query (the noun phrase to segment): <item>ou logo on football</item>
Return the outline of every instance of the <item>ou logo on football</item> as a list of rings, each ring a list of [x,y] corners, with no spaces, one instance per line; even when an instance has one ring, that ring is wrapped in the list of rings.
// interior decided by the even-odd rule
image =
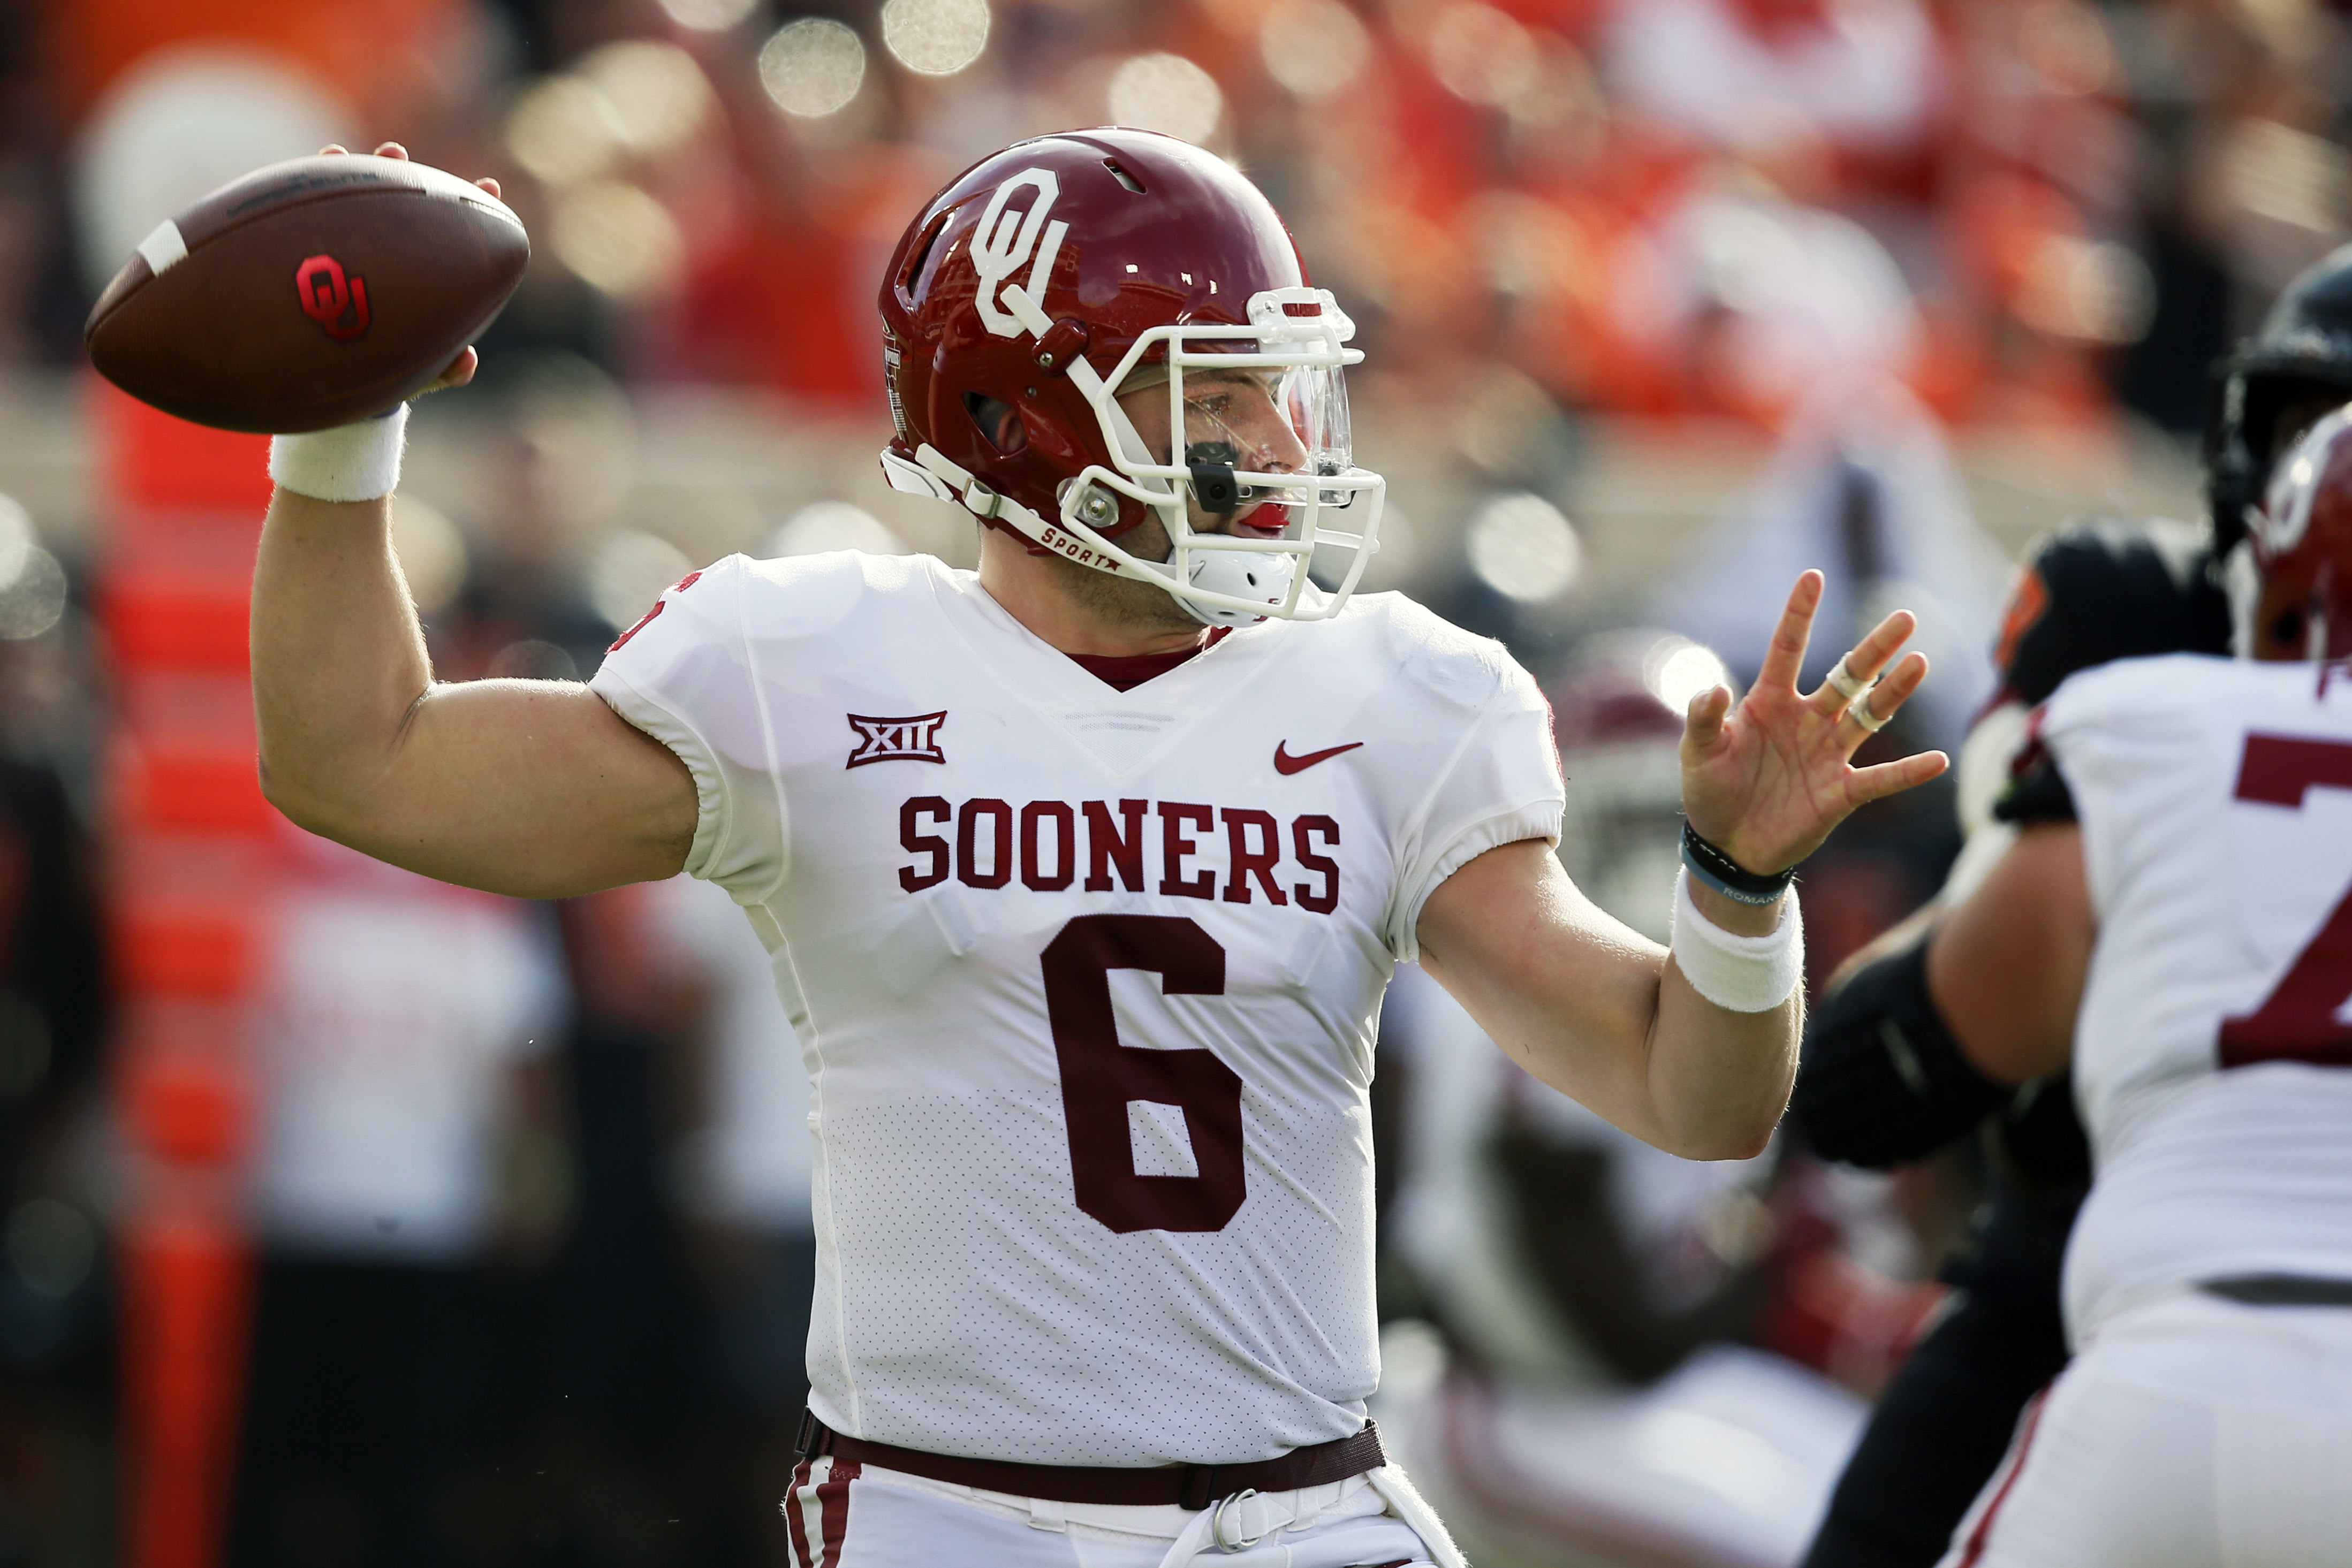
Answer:
[[[996,336],[1017,337],[1022,329],[1016,319],[1003,308],[999,293],[1006,278],[1034,256],[1024,287],[1030,298],[1042,305],[1044,287],[1068,225],[1065,222],[1045,220],[1058,193],[1058,179],[1051,169],[1031,168],[1011,177],[994,190],[974,232],[970,254],[980,280],[977,307],[984,326]],[[1034,192],[1025,209],[1007,210],[1010,200],[1022,192]]]
[[[341,264],[332,255],[319,255],[305,259],[298,269],[296,279],[301,309],[336,342],[348,342],[365,333],[371,321],[365,278],[355,275],[348,277]]]

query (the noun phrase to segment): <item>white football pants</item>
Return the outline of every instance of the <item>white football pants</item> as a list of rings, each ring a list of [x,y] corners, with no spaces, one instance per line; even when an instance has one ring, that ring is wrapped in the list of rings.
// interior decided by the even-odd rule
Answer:
[[[2186,1292],[2131,1309],[2103,1326],[2057,1380],[2024,1411],[2010,1453],[1962,1523],[1940,1568],[2337,1568],[2352,1560],[2352,1308],[2249,1306]]]
[[[1177,1506],[1101,1506],[1022,1498],[824,1458],[801,1463],[784,1505],[797,1568],[1184,1568],[1197,1558],[1223,1568],[1465,1568],[1443,1528],[1394,1466],[1321,1487],[1253,1496],[1218,1510],[1189,1511]]]

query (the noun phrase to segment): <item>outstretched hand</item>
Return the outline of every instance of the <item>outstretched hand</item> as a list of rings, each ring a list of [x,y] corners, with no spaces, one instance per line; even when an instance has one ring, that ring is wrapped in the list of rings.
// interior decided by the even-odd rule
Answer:
[[[479,362],[476,350],[469,345],[448,365],[437,378],[416,395],[465,385],[472,380]],[[374,156],[407,162],[410,156],[405,148],[396,141],[386,141],[374,148]],[[473,182],[493,197],[501,197],[502,192],[499,183],[495,178],[482,177]],[[348,155],[349,150],[341,145],[331,143],[321,149],[322,155]]]
[[[1693,829],[1751,872],[1773,874],[1806,858],[1856,807],[1928,781],[1947,769],[1948,758],[1932,750],[1862,769],[1851,766],[1851,757],[1874,728],[1892,717],[1927,676],[1927,660],[1916,651],[1886,667],[1916,628],[1916,617],[1902,610],[1886,616],[1843,661],[1843,671],[1858,685],[1850,700],[1831,681],[1808,695],[1796,688],[1822,591],[1822,573],[1809,570],[1793,587],[1756,684],[1735,708],[1728,691],[1719,685],[1691,699],[1680,748],[1685,810]]]

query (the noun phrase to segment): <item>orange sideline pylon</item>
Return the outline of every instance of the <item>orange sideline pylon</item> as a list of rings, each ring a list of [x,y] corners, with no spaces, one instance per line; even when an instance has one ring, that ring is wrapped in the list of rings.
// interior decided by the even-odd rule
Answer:
[[[254,1120],[250,1019],[266,952],[270,889],[268,806],[258,790],[247,664],[247,615],[253,554],[268,494],[263,438],[205,430],[152,410],[91,378],[89,405],[108,530],[99,605],[118,691],[107,759],[107,835],[116,983],[122,1010],[110,1075],[130,1167],[117,1238],[121,1261],[124,1549],[128,1568],[215,1568],[223,1559],[250,1321],[252,1252],[245,1200]]]

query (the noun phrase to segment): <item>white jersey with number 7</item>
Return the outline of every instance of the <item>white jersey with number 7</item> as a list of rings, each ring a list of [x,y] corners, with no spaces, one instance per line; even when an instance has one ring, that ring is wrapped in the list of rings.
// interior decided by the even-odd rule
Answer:
[[[2074,797],[2099,933],[2076,1029],[2074,1079],[2095,1153],[2095,1186],[2074,1229],[2064,1272],[2068,1322],[2077,1343],[2127,1307],[2204,1280],[2263,1273],[2352,1279],[2352,678],[2342,669],[2179,655],[2116,663],[2071,678],[2048,703],[2041,732]]]
[[[1469,858],[1504,842],[1557,838],[1563,792],[1541,694],[1507,654],[1392,595],[1360,595],[1328,623],[1262,622],[1122,695],[1022,628],[967,574],[929,559],[835,554],[769,563],[730,558],[675,588],[612,652],[592,685],[624,717],[677,751],[696,777],[701,814],[687,869],[728,887],[767,944],[812,1082],[819,1273],[809,1349],[813,1409],[841,1433],[929,1451],[1034,1463],[1130,1467],[1259,1460],[1357,1431],[1377,1376],[1369,1087],[1379,1001],[1430,892]]]

